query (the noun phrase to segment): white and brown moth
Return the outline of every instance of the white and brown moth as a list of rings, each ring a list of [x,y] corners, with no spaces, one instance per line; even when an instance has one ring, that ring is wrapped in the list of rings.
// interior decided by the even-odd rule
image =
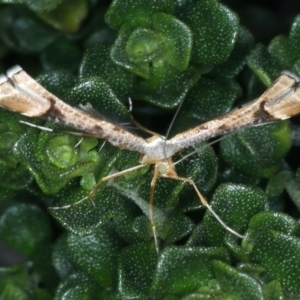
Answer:
[[[149,210],[151,223],[157,251],[158,245],[155,222],[153,214],[153,207],[155,184],[159,177],[164,177],[187,182],[193,186],[202,203],[216,218],[224,228],[235,235],[242,238],[243,236],[228,227],[212,209],[191,179],[178,176],[172,161],[172,156],[179,151],[214,137],[250,126],[272,122],[278,120],[284,120],[300,113],[300,84],[298,79],[290,73],[284,73],[256,100],[242,107],[187,131],[180,133],[168,140],[161,136],[155,135],[148,139],[144,139],[129,132],[120,127],[94,116],[90,115],[83,110],[68,105],[45,89],[17,65],[7,71],[7,75],[0,75],[0,106],[8,110],[33,118],[41,118],[66,125],[89,134],[95,137],[106,140],[115,146],[125,149],[136,151],[142,154],[140,164],[134,167],[103,178],[88,196],[74,204],[61,207],[55,207],[51,209],[66,209],[92,197],[100,183],[104,182],[131,172],[151,164],[155,165],[150,189]]]

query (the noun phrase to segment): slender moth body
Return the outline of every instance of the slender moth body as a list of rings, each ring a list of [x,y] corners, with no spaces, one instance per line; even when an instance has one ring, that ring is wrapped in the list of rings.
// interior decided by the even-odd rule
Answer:
[[[72,107],[52,94],[44,88],[18,66],[9,69],[6,76],[0,75],[0,106],[28,117],[41,118],[66,125],[75,129],[86,132],[95,137],[107,140],[115,146],[126,149],[139,152],[143,155],[139,165],[135,167],[102,178],[88,196],[71,205],[66,205],[62,207],[52,207],[52,209],[66,209],[92,197],[101,183],[131,172],[150,164],[154,164],[154,171],[151,183],[149,206],[150,218],[157,251],[158,245],[155,222],[153,214],[153,207],[155,184],[159,177],[163,177],[186,182],[193,186],[202,204],[211,212],[224,228],[238,237],[243,238],[243,236],[228,227],[212,209],[191,179],[178,176],[172,161],[172,156],[179,151],[222,134],[236,131],[249,126],[287,119],[300,113],[300,97],[299,80],[290,73],[283,73],[258,99],[253,102],[194,128],[178,134],[169,140],[161,136],[155,135],[148,139],[144,139],[129,132],[111,123],[89,114],[81,109]]]

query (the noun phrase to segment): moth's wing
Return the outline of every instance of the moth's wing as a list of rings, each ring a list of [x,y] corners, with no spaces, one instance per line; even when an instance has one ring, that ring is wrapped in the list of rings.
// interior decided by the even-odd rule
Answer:
[[[296,115],[300,113],[300,92],[299,85],[300,87],[299,79],[294,75],[288,72],[284,72],[264,94],[260,97],[264,102],[263,108],[275,119],[283,120],[291,117]]]
[[[22,89],[17,89],[8,77],[4,75],[0,75],[0,106],[4,108],[21,114],[26,116],[33,117],[39,117],[43,115],[47,111],[48,111],[51,105],[50,102],[42,97],[30,92],[26,93],[22,92]]]

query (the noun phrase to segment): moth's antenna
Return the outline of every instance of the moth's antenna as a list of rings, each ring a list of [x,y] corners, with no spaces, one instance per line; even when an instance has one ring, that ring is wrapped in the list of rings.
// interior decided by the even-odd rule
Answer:
[[[167,141],[170,134],[172,128],[176,119],[181,108],[185,99],[186,98],[182,98],[176,111],[172,119],[165,136],[164,149],[164,153],[165,157],[167,157],[166,148],[166,141]]]

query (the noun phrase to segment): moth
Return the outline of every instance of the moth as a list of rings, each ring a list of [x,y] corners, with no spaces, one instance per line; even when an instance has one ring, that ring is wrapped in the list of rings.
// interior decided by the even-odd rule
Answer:
[[[214,216],[225,229],[242,239],[243,236],[226,225],[215,212],[198,189],[193,180],[177,175],[172,157],[180,151],[198,143],[221,135],[239,130],[250,126],[268,123],[279,120],[284,120],[300,113],[300,83],[297,77],[288,72],[282,73],[272,86],[268,89],[256,100],[244,106],[189,130],[178,134],[169,139],[159,135],[154,135],[148,139],[144,139],[122,128],[104,120],[81,109],[69,105],[52,94],[44,88],[31,77],[19,66],[15,66],[7,71],[6,75],[0,75],[0,107],[33,118],[40,118],[65,125],[87,133],[94,137],[106,140],[114,146],[138,152],[142,155],[139,165],[102,178],[88,195],[76,203],[59,207],[52,207],[52,209],[66,209],[92,197],[101,183],[129,173],[149,165],[154,165],[153,177],[151,181],[149,205],[150,220],[156,247],[158,252],[158,240],[156,230],[156,225],[153,213],[154,192],[156,183],[159,177],[163,177],[186,182],[192,185],[201,202]],[[39,128],[39,126],[22,121],[25,124]]]

